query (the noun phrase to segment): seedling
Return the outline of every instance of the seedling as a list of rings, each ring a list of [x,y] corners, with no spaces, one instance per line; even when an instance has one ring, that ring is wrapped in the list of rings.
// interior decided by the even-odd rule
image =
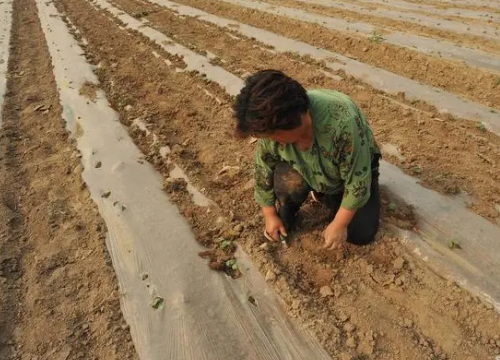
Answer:
[[[386,39],[380,33],[375,30],[373,30],[368,38],[370,42],[379,44],[380,43],[384,41]]]
[[[413,169],[412,169],[414,174],[420,174],[422,173],[422,169],[419,165],[415,165],[417,166],[413,167]]]
[[[226,248],[230,247],[231,243],[233,243],[229,240],[223,240],[221,243],[220,248],[223,250],[228,249]]]
[[[388,207],[389,211],[394,212],[396,212],[397,208],[397,205],[395,203],[391,202]]]
[[[164,300],[162,297],[158,296],[156,296],[153,300],[151,304],[151,307],[157,310],[163,308]]]
[[[451,240],[449,244],[450,249],[462,249],[461,245],[455,240]]]
[[[225,265],[233,270],[238,270],[238,266],[236,262],[236,259],[231,259],[227,261],[226,261]]]
[[[487,131],[487,130],[486,126],[482,123],[478,123],[476,126],[479,130],[483,131]]]

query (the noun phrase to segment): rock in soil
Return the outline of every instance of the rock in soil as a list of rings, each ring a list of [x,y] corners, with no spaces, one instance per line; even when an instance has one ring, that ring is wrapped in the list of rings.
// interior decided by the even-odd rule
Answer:
[[[327,298],[325,297],[333,296],[334,294],[332,290],[329,286],[324,286],[320,288],[320,294],[322,298]]]

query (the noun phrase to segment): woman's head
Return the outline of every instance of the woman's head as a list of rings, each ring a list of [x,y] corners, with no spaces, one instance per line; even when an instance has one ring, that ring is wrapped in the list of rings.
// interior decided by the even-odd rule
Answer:
[[[237,122],[236,127],[236,133],[238,137],[243,138],[250,136],[261,137],[267,137],[282,143],[293,143],[295,137],[299,136],[303,117],[307,115],[309,107],[309,100],[306,90],[296,81],[277,70],[263,70],[249,77],[246,81],[245,86],[237,97],[234,106],[234,111]]]

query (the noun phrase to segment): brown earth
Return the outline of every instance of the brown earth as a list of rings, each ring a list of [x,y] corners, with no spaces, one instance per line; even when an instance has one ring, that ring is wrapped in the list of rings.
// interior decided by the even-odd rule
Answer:
[[[354,22],[362,22],[378,26],[384,29],[391,29],[403,32],[408,32],[434,38],[443,39],[452,43],[474,48],[498,52],[500,48],[500,42],[475,35],[469,34],[461,34],[446,30],[442,30],[428,26],[416,24],[395,18],[390,18],[379,15],[368,15],[353,11],[306,3],[294,0],[266,0],[266,2],[279,5],[301,9],[310,12],[342,19]],[[460,23],[464,23],[462,27],[470,29],[475,24],[484,24],[479,21],[476,22],[467,20],[465,24],[463,18],[458,18]],[[367,6],[375,9],[378,7],[374,4]]]
[[[112,105],[119,111],[124,125],[129,127],[130,134],[170,184],[168,176],[170,167],[159,153],[158,146],[169,145],[173,151],[169,159],[182,166],[196,186],[218,205],[209,208],[194,206],[183,186],[168,187],[169,194],[192,225],[200,242],[212,248],[222,248],[221,239],[238,242],[252,257],[268,280],[283,297],[292,315],[317,336],[335,359],[485,359],[498,353],[500,346],[496,337],[500,332],[500,316],[452,283],[431,272],[421,261],[410,256],[397,240],[383,229],[376,244],[361,248],[350,247],[348,254],[320,252],[317,248],[319,233],[327,220],[321,205],[309,204],[302,210],[301,231],[295,234],[288,249],[262,243],[262,220],[252,200],[251,165],[252,144],[231,140],[232,121],[228,98],[218,86],[195,74],[177,72],[151,53],[152,45],[134,32],[134,40],[112,20],[82,0],[57,0],[56,4],[79,30],[77,38],[84,37],[89,42],[85,49],[86,57],[99,67],[97,73]],[[384,214],[384,220],[412,226],[411,212],[398,206],[396,212]],[[151,134],[147,135],[132,125],[132,120],[139,117],[147,124]],[[205,89],[216,95],[222,103],[203,93]],[[234,172],[220,172],[225,165],[233,166]],[[159,141],[153,146],[153,134],[157,135]]]
[[[363,36],[358,36],[352,33],[332,31],[317,25],[290,19],[283,16],[276,16],[260,11],[249,9],[226,3],[212,0],[178,0],[174,2],[194,7],[213,14],[257,27],[322,48],[327,49],[392,72],[417,81],[437,87],[491,107],[500,109],[500,77],[465,65],[458,62],[426,55],[412,50],[385,43],[375,43]]]
[[[373,3],[361,2],[354,0],[344,0],[342,1],[358,5],[370,9],[387,9],[391,10],[393,9],[402,12],[412,14],[420,14],[433,18],[450,20],[458,22],[465,24],[472,24],[485,25],[493,27],[498,30],[499,24],[491,19],[485,18],[481,19],[468,17],[466,14],[462,14],[462,16],[454,15],[445,15],[438,13],[436,13],[426,9],[407,9],[397,6],[392,7],[390,2],[380,3]],[[494,10],[488,9],[488,11],[494,14]],[[452,6],[453,8],[457,8],[459,6]]]
[[[0,142],[0,360],[23,359],[137,359],[128,328],[122,317],[119,301],[119,290],[105,245],[105,227],[80,177],[79,154],[65,129],[49,55],[37,16],[35,1],[18,1],[14,2],[14,11],[11,55],[9,65],[8,91],[3,112],[3,125]]]
[[[495,222],[500,215],[493,205],[500,204],[500,139],[469,122],[456,120],[444,121],[435,116],[436,112],[421,104],[411,104],[401,99],[399,104],[389,97],[351,78],[340,81],[336,81],[323,74],[321,64],[289,54],[274,53],[258,42],[241,36],[237,39],[227,35],[229,31],[189,18],[180,18],[172,13],[155,6],[147,6],[134,0],[115,0],[114,4],[130,14],[151,14],[146,16],[152,26],[189,48],[202,54],[209,51],[217,56],[212,62],[242,77],[250,73],[267,68],[277,68],[286,72],[303,83],[307,88],[327,88],[336,89],[350,95],[368,115],[378,142],[395,144],[406,159],[402,160],[388,155],[387,159],[396,164],[408,173],[421,178],[425,185],[446,194],[468,193],[474,198],[471,209]],[[224,131],[231,131],[228,125]],[[232,121],[228,118],[227,125]]]

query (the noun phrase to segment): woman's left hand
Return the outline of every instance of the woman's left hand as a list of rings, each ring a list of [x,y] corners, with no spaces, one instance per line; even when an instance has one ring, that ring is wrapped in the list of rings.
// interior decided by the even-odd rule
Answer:
[[[340,226],[333,221],[333,222],[329,224],[327,228],[324,230],[323,235],[325,243],[323,246],[323,249],[332,250],[343,248],[347,239],[347,227],[343,226]]]

